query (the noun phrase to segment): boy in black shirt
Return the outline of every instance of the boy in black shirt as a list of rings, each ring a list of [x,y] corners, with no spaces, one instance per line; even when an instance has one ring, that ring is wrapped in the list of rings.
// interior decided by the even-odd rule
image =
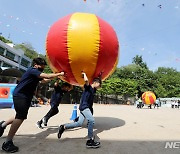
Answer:
[[[19,149],[18,147],[13,144],[13,138],[18,129],[21,125],[26,118],[27,120],[27,116],[29,108],[30,107],[34,92],[38,83],[43,80],[46,81],[50,79],[52,79],[59,76],[63,76],[64,74],[64,72],[58,73],[52,73],[50,74],[42,73],[45,67],[46,63],[46,61],[44,59],[40,58],[34,58],[33,61],[32,67],[28,68],[28,69],[23,75],[20,81],[16,87],[13,94],[13,98],[14,106],[16,113],[15,118],[13,117],[9,119],[6,121],[1,121],[0,124],[0,137],[2,136],[7,125],[11,124],[11,126],[7,137],[5,142],[4,142],[2,146],[2,150],[13,153],[13,152],[17,152]]]
[[[94,79],[92,84],[90,85],[87,77],[85,73],[83,73],[82,72],[85,83],[84,86],[84,91],[83,91],[81,99],[79,108],[80,112],[79,118],[77,122],[70,123],[68,124],[60,125],[58,133],[58,138],[61,138],[61,136],[64,131],[64,130],[79,127],[81,127],[85,119],[87,119],[88,123],[88,138],[89,138],[86,143],[86,147],[89,148],[96,148],[100,147],[100,142],[94,141],[93,136],[93,132],[94,122],[95,124],[94,118],[92,114],[93,103],[94,95],[95,94],[97,89],[100,88],[101,84],[101,80],[98,78],[96,78]]]
[[[46,125],[47,127],[47,123],[50,118],[55,115],[59,112],[58,107],[64,94],[69,91],[72,90],[73,87],[71,87],[73,86],[67,83],[63,83],[61,87],[59,85],[59,80],[57,80],[54,85],[54,91],[51,97],[50,103],[51,107],[51,108],[47,114],[39,121],[38,121],[36,125],[37,125],[37,127],[42,129],[43,128],[42,125],[43,123],[45,127]]]

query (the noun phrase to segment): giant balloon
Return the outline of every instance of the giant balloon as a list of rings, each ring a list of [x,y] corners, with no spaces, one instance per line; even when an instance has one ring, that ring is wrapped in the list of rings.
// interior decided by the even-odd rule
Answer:
[[[144,92],[142,95],[142,100],[145,104],[150,105],[150,104],[154,104],[156,100],[156,97],[154,93],[150,91],[146,91],[148,92]]]
[[[47,35],[46,44],[46,56],[51,69],[56,72],[64,71],[66,74],[64,80],[74,85],[83,85],[84,83],[81,73],[83,70],[86,74],[90,82],[96,77],[101,76],[102,80],[105,80],[108,76],[112,74],[115,69],[118,62],[119,43],[115,32],[111,25],[106,22],[99,17],[93,14],[85,13],[74,13],[64,17],[60,19],[51,26],[49,31]]]

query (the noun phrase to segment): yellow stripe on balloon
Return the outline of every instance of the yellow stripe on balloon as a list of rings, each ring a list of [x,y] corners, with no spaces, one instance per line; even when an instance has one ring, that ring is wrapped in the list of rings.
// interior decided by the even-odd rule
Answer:
[[[152,96],[154,100],[156,100],[156,96],[153,94]]]
[[[146,99],[146,102],[147,104],[151,104],[150,101],[149,97],[147,95],[145,99]]]
[[[84,71],[87,75],[90,81],[95,71],[98,58],[99,49],[100,35],[99,24],[97,19],[95,15],[91,14],[74,13],[70,19],[68,27],[67,38],[67,43],[68,51],[69,61],[74,77],[76,77],[77,82],[84,85],[84,81],[81,75],[81,71]],[[81,32],[77,31],[77,29],[81,29]],[[78,59],[82,59],[80,63]],[[84,65],[82,67],[81,63],[82,64]],[[83,22],[86,21],[88,22]]]

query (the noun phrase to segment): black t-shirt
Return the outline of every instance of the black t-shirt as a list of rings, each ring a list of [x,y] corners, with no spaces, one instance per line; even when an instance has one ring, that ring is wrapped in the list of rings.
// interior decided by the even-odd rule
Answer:
[[[85,83],[84,87],[84,91],[83,91],[80,103],[79,110],[81,111],[87,108],[88,108],[92,109],[93,105],[94,95],[96,93],[96,89],[94,87],[93,89],[91,85],[88,85],[88,87]]]
[[[36,68],[30,67],[23,75],[20,81],[16,87],[13,94],[14,97],[20,97],[25,98],[29,100],[32,100],[32,98],[34,94],[36,87],[38,84],[40,80],[43,80],[40,78],[39,77],[42,72],[40,71]]]
[[[60,103],[63,96],[65,92],[66,91],[63,91],[59,85],[55,86],[54,87],[54,91],[51,97],[51,101],[50,102],[51,106],[55,106],[54,105],[58,106]]]

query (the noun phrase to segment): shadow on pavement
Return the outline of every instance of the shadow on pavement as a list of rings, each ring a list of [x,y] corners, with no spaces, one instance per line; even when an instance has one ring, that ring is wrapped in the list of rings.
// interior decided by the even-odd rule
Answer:
[[[166,141],[149,141],[127,140],[128,141],[120,140],[101,140],[101,147],[98,149],[86,149],[85,145],[85,141],[84,139],[76,138],[65,140],[60,140],[52,138],[44,139],[36,137],[31,137],[24,135],[26,136],[16,136],[14,141],[15,145],[19,146],[20,150],[18,154],[60,154],[58,153],[67,154],[95,154],[93,153],[100,154],[178,154],[180,153],[180,149],[178,147],[177,149],[165,148],[165,145]],[[0,145],[2,145],[4,139],[0,138]],[[4,152],[0,150],[0,153],[6,153]]]

